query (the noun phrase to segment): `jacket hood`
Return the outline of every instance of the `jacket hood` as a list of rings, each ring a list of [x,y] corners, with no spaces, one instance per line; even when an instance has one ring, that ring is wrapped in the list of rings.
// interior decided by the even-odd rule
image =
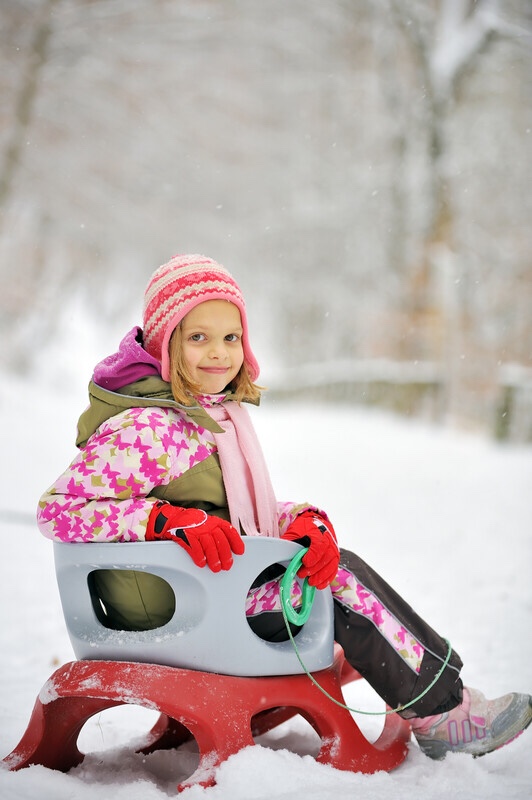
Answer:
[[[116,391],[145,377],[154,376],[160,376],[161,372],[160,362],[143,348],[143,331],[136,325],[124,337],[119,345],[118,351],[106,357],[96,365],[93,374],[93,380],[95,384],[111,391]]]

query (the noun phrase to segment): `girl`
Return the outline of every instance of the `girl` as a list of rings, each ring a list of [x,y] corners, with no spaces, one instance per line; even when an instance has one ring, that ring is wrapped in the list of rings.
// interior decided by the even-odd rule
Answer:
[[[230,570],[234,559],[244,552],[246,536],[276,536],[302,543],[308,548],[299,574],[320,590],[329,587],[334,597],[335,635],[350,663],[392,708],[416,701],[403,711],[422,750],[431,758],[443,758],[450,750],[480,755],[498,748],[515,738],[532,720],[532,697],[514,692],[489,702],[479,691],[463,687],[459,672],[463,663],[454,651],[436,684],[422,696],[447,657],[448,645],[367,565],[353,553],[338,548],[335,532],[325,512],[309,504],[277,503],[259,445],[243,402],[259,403],[258,365],[250,346],[244,300],[237,284],[224,267],[202,255],[177,255],[153,273],[145,293],[143,329],[135,328],[122,340],[118,352],[97,364],[89,387],[90,405],[78,421],[78,456],[39,501],[38,524],[44,536],[64,542],[171,540],[186,550],[199,569]],[[99,570],[92,589],[105,610],[107,626],[137,631],[161,626],[171,618],[173,600],[155,577],[136,572]],[[279,575],[265,574],[249,592],[247,614],[256,631],[273,640],[287,637],[279,599]]]

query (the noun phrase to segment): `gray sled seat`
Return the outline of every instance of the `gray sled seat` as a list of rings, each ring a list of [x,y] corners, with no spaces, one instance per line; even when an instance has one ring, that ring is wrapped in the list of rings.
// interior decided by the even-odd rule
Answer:
[[[300,548],[298,544],[279,539],[260,537],[247,537],[245,554],[236,557],[230,572],[213,573],[207,568],[198,568],[185,551],[173,542],[106,543],[53,543],[58,585],[68,633],[77,659],[144,662],[239,676],[255,676],[297,674],[303,671],[291,641],[267,642],[252,631],[246,619],[245,608],[246,597],[253,582],[266,568],[274,564],[287,565]],[[134,570],[158,576],[169,584],[175,596],[175,613],[166,624],[149,631],[121,631],[109,629],[97,618],[89,586],[89,575],[99,569]],[[301,659],[310,672],[332,665],[334,641],[332,595],[328,589],[316,592],[310,617],[297,633],[295,639]]]

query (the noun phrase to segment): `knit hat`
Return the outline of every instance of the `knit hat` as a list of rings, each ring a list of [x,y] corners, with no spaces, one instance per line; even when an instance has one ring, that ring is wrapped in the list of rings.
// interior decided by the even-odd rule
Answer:
[[[185,255],[179,254],[172,257],[169,262],[159,267],[152,276],[145,291],[143,321],[143,343],[146,351],[161,362],[161,375],[164,380],[170,381],[169,362],[169,341],[174,330],[187,313],[200,303],[211,300],[225,300],[234,304],[240,311],[243,333],[242,341],[245,363],[252,381],[256,380],[259,374],[259,366],[250,348],[245,303],[241,290],[231,275],[222,265],[203,255]]]

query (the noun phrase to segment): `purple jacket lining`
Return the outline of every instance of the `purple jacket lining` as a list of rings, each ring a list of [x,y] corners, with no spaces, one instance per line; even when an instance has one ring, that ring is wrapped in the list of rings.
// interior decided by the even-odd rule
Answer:
[[[160,375],[160,362],[148,354],[142,345],[142,329],[135,325],[123,338],[116,353],[108,356],[96,365],[93,374],[93,381],[99,386],[108,390],[113,391],[148,376]]]

